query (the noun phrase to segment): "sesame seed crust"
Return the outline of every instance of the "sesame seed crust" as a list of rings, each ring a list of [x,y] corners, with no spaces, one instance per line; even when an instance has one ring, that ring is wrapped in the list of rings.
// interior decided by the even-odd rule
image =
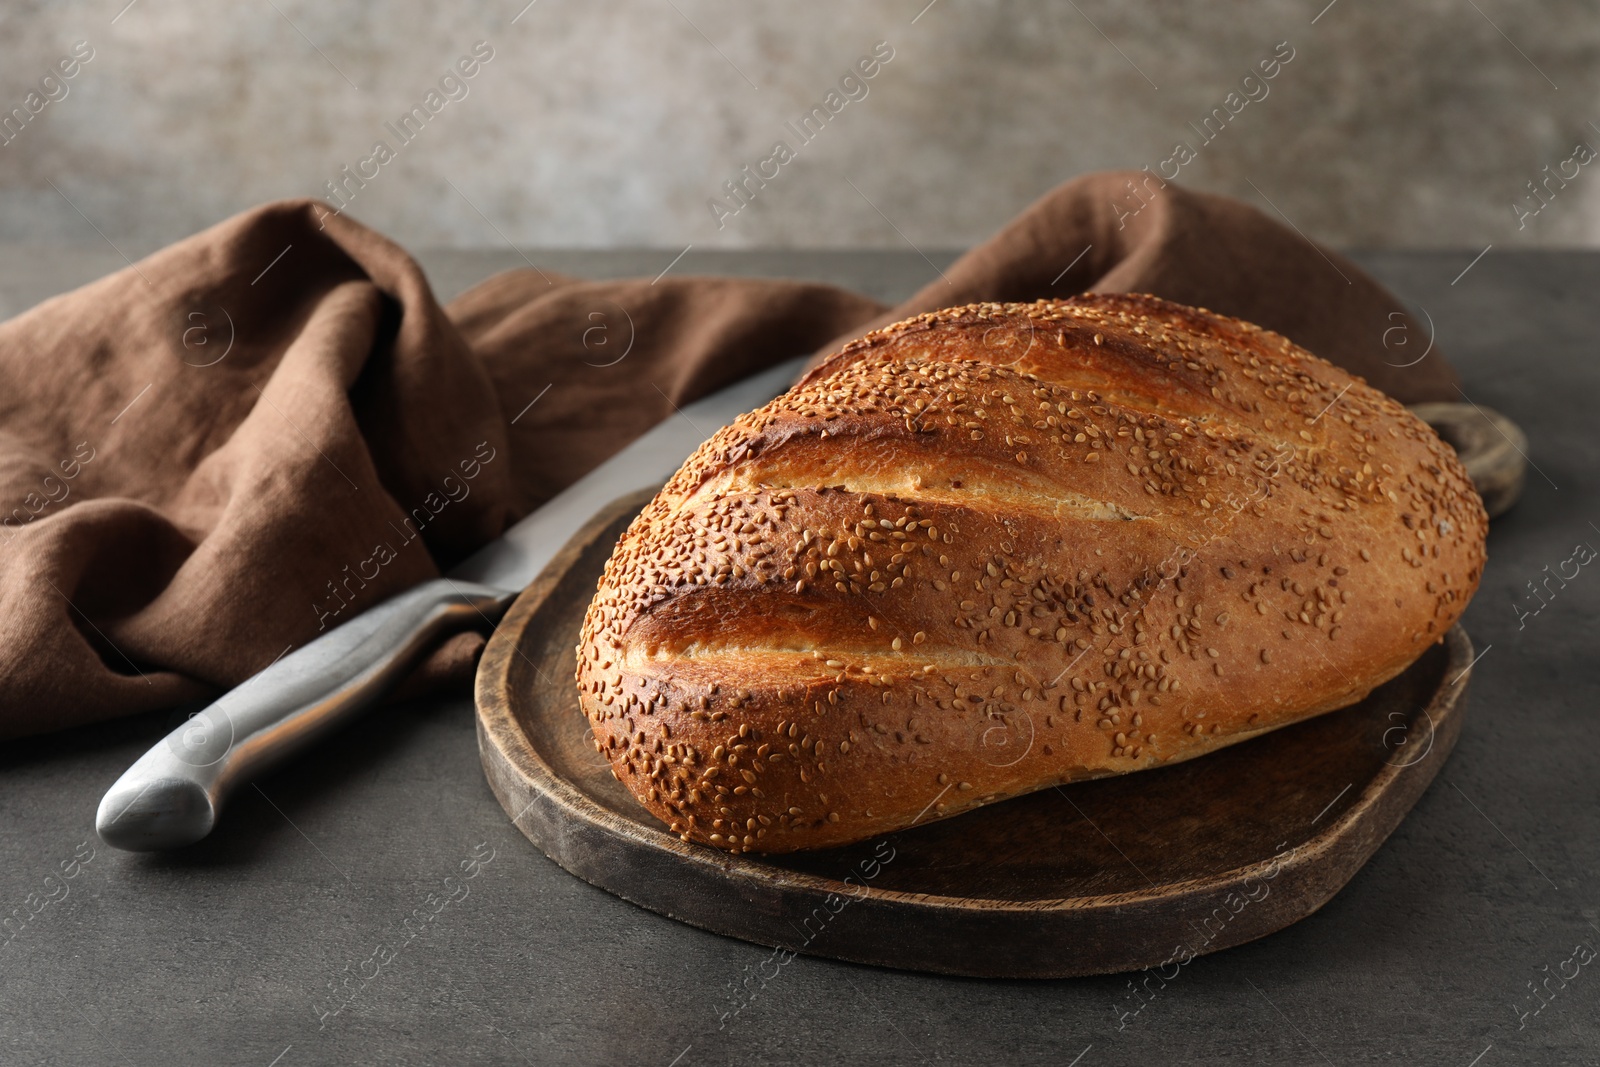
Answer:
[[[642,804],[682,837],[731,851],[781,852],[849,843],[1042,788],[1177,762],[1353,702],[1406,667],[1457,620],[1482,577],[1487,516],[1454,452],[1396,401],[1279,336],[1248,323],[1143,295],[1090,294],[1034,304],[977,304],[920,315],[850,342],[784,395],[726,427],[695,453],[626,531],[606,567],[582,629],[576,681],[597,749]]]

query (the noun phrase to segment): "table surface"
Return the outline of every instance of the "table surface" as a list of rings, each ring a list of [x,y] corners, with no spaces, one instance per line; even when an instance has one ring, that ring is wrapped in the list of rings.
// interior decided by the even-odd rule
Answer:
[[[1268,939],[1198,959],[1148,1002],[1135,998],[1127,976],[1054,981],[979,981],[891,971],[799,956],[772,975],[764,948],[702,932],[640,909],[568,875],[521,837],[490,794],[480,771],[469,698],[395,706],[243,792],[211,839],[176,855],[131,855],[98,844],[91,823],[101,794],[170,724],[157,714],[0,747],[0,913],[14,920],[0,935],[0,1061],[11,1063],[235,1064],[282,1067],[313,1063],[699,1064],[1204,1063],[1600,1064],[1600,966],[1570,974],[1576,945],[1600,948],[1599,658],[1595,654],[1600,578],[1586,573],[1550,588],[1544,608],[1527,592],[1584,542],[1600,546],[1594,401],[1600,380],[1593,354],[1600,331],[1600,253],[1490,253],[1454,283],[1474,252],[1369,253],[1355,258],[1431,318],[1473,401],[1504,411],[1528,431],[1532,463],[1524,499],[1491,530],[1487,574],[1464,622],[1483,654],[1473,679],[1465,728],[1455,753],[1402,826],[1346,888],[1318,913]],[[675,270],[827,279],[895,300],[934,276],[917,253],[692,253]],[[122,265],[112,250],[0,248],[0,314],[8,315]],[[531,253],[542,266],[589,276],[655,275],[673,251]],[[419,255],[443,297],[523,258],[504,249]]]

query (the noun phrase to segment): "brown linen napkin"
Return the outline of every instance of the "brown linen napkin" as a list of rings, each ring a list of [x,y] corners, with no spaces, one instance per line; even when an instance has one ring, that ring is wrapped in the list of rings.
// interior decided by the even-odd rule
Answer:
[[[1139,172],[1092,174],[1059,187],[897,309],[827,286],[780,281],[688,277],[594,283],[523,269],[493,277],[441,310],[416,264],[395,244],[312,201],[270,203],[0,325],[0,680],[0,737],[29,734],[214,696],[336,624],[453,564],[682,404],[764,366],[914,313],[973,300],[1028,300],[1085,291],[1142,291],[1244,317],[1275,329],[1407,402],[1454,398],[1454,375],[1438,353],[1404,370],[1385,338],[1420,335],[1397,301],[1355,266],[1238,202],[1151,183]],[[412,679],[411,692],[465,681],[483,639],[469,634],[449,643]]]

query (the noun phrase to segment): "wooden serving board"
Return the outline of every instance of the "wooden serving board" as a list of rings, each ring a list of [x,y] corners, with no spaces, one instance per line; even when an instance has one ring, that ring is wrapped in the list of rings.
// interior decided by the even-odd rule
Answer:
[[[679,840],[637,804],[593,748],[573,683],[580,622],[616,540],[651,494],[620,500],[582,530],[514,605],[484,650],[476,685],[480,750],[490,787],[520,830],[558,864],[593,884],[651,910],[711,931],[778,948],[865,963],[972,976],[1055,977],[1166,967],[1272,933],[1311,914],[1344,886],[1391,833],[1437,773],[1458,737],[1473,653],[1460,627],[1364,702],[1173,767],[1058,787],[850,847],[781,856],[732,855]]]

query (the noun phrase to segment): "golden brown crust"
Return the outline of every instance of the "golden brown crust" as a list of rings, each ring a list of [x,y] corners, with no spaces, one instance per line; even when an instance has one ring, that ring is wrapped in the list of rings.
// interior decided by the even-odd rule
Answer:
[[[916,317],[852,342],[769,405],[743,417],[702,446],[625,533],[606,569],[583,629],[576,680],[598,749],[644,806],[686,838],[737,851],[783,852],[854,841],[1043,787],[1180,761],[1360,699],[1441,637],[1461,613],[1482,575],[1487,517],[1453,451],[1396,402],[1278,335],[1238,320],[1144,296],[1091,294],[1062,301],[962,307]]]

